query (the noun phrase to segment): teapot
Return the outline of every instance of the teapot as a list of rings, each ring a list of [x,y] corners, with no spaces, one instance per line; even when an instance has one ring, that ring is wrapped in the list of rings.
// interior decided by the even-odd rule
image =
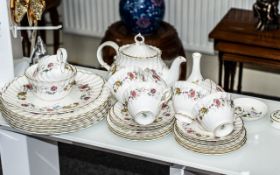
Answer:
[[[135,43],[131,44],[124,45],[120,47],[114,42],[110,41],[107,41],[100,45],[97,50],[97,59],[101,66],[108,70],[112,75],[114,72],[127,67],[134,67],[136,66],[142,69],[148,68],[156,71],[159,76],[165,81],[167,85],[171,85],[174,82],[178,80],[180,71],[180,67],[181,63],[186,62],[185,58],[179,55],[173,62],[170,68],[168,68],[161,58],[161,50],[156,47],[149,45],[145,44],[145,39],[140,33],[134,37]],[[111,66],[106,63],[103,58],[102,53],[102,49],[106,46],[110,46],[115,50],[117,54],[114,58],[114,62]]]

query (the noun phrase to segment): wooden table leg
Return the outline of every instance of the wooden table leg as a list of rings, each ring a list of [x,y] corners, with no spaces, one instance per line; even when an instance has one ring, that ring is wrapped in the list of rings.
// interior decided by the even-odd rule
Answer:
[[[222,83],[222,73],[223,63],[222,54],[223,53],[219,52],[219,72],[218,83],[221,87]]]
[[[236,62],[231,62],[231,66],[230,71],[231,69],[230,74],[230,87],[229,91],[232,92],[233,92],[234,88],[234,84],[236,69],[236,64],[237,66]]]
[[[225,91],[229,91],[229,85],[230,73],[230,69],[231,65],[230,67],[231,62],[229,61],[224,61],[224,78],[223,83],[224,81],[224,85],[223,87]]]
[[[243,63],[241,62],[239,62],[239,72],[238,76],[239,74],[238,79],[238,83],[237,92],[240,93],[241,93],[242,84],[242,80],[243,68]]]

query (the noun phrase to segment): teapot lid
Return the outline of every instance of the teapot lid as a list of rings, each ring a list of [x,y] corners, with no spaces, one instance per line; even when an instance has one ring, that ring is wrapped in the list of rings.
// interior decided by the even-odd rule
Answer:
[[[139,32],[134,38],[135,42],[136,43],[132,44],[125,45],[120,48],[120,52],[125,55],[130,57],[139,58],[150,58],[155,57],[159,55],[161,55],[161,50],[156,47],[149,45],[148,45],[144,43],[145,39]]]

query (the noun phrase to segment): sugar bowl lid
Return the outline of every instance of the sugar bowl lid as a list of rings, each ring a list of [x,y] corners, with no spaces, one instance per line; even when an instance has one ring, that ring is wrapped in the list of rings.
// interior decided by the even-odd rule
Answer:
[[[68,66],[67,59],[67,53],[66,49],[62,48],[58,49],[58,50],[56,55],[49,55],[44,57],[38,62],[37,67],[34,73],[33,72],[33,77],[46,80],[50,79],[54,79],[59,80],[69,77],[72,73],[74,71],[70,69],[72,68]]]
[[[156,47],[146,44],[144,43],[145,39],[141,34],[137,34],[134,38],[135,42],[134,44],[130,44],[122,46],[119,50],[120,53],[129,57],[138,58],[150,58],[155,57],[161,55],[161,50]]]

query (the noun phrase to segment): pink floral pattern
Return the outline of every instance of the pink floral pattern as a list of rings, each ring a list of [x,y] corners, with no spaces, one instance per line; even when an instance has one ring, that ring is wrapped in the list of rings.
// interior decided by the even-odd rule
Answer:
[[[57,86],[51,86],[50,90],[53,91],[57,91],[58,87],[57,89]]]
[[[33,88],[32,84],[24,84],[22,87],[22,91],[18,92],[17,94],[17,98],[23,102],[19,105],[25,108],[36,108],[36,106],[34,104],[30,103],[26,103],[26,100],[28,92],[29,91],[33,90],[34,86]],[[82,94],[81,94],[80,98],[82,101],[80,102],[89,101],[87,100],[91,99],[91,92],[92,90],[89,84],[81,84],[77,85],[79,90]],[[79,105],[81,104],[78,102],[74,102],[72,103],[64,106],[62,105],[57,105],[49,107],[42,107],[41,106],[40,111],[49,111],[49,112],[53,111],[57,109],[69,109]],[[47,88],[47,93],[52,94],[56,93],[58,89],[58,87],[56,86],[51,86],[48,90]],[[72,86],[76,84],[75,80],[71,85]]]
[[[54,65],[54,63],[50,63],[46,66],[49,68],[52,68]]]
[[[197,91],[194,89],[190,89],[186,91],[182,90],[181,89],[177,87],[177,88],[174,89],[174,95],[181,95],[181,94],[185,95],[189,98],[194,100],[195,101],[203,97],[204,97],[204,95],[198,91]]]
[[[132,72],[127,72],[127,77],[126,75],[123,79],[119,80],[116,80],[113,85],[113,88],[114,92],[117,92],[118,90],[124,83],[125,82],[128,80],[136,80],[140,78],[138,74],[139,74],[138,72],[134,71]]]
[[[23,85],[24,89],[31,90],[33,89],[32,83],[31,85],[30,83],[28,84]]]
[[[30,84],[24,84],[23,86],[23,90],[17,93],[17,98],[20,100],[26,100],[27,92],[33,89],[33,88],[32,84],[28,83]]]
[[[91,90],[90,86],[87,84],[82,84],[84,85],[79,85],[78,87],[80,91],[87,91]]]
[[[54,67],[56,65],[53,63],[49,63],[45,66],[41,68],[43,69],[40,71],[45,72],[51,71]],[[37,72],[33,75],[35,75],[39,72],[38,67],[35,72]]]
[[[233,103],[232,100],[228,100],[224,98],[215,98],[217,99],[213,99],[211,104],[210,105],[201,107],[199,111],[199,119],[202,120],[204,116],[208,113],[209,110],[213,108],[217,108],[218,109],[223,107],[228,104],[230,104],[231,107],[233,107]]]
[[[155,82],[160,81],[161,81],[161,78],[154,69],[151,69],[152,75],[152,76],[154,79],[155,80],[157,81]]]
[[[140,89],[135,89],[130,91],[130,97],[129,95],[128,100],[132,100],[136,98],[141,94],[139,93],[145,93],[149,96],[155,96],[157,92],[158,91],[154,88],[149,89],[143,88],[138,88]]]

